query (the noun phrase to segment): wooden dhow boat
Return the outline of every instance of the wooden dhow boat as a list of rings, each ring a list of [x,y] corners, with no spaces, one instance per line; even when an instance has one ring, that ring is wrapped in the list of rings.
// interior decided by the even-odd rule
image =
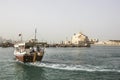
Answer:
[[[35,39],[31,39],[34,40],[32,42],[28,42],[26,43],[22,41],[22,36],[20,33],[19,36],[21,36],[21,41],[18,42],[14,44],[14,48],[15,48],[14,52],[15,58],[19,61],[26,63],[27,62],[32,62],[41,61],[43,57],[44,53],[44,49],[41,44],[38,43],[36,37],[36,28],[35,31]]]
[[[26,48],[26,43],[23,42],[19,43],[18,43],[13,46],[15,47],[14,54],[17,60],[25,63],[28,62],[32,62],[41,61],[43,57],[44,53],[44,48],[42,48],[38,45],[37,44],[28,48],[27,46]]]

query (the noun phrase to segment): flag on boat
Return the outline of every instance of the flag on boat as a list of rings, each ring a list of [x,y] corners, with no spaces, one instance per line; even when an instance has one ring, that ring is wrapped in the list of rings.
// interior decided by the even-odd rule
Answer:
[[[20,37],[22,34],[19,34]]]

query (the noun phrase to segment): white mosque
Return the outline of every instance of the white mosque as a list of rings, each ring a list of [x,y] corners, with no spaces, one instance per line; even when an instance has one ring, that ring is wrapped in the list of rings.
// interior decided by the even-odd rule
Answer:
[[[72,37],[71,41],[65,41],[65,44],[69,44],[81,46],[90,46],[88,37],[81,32],[77,33],[75,33]]]

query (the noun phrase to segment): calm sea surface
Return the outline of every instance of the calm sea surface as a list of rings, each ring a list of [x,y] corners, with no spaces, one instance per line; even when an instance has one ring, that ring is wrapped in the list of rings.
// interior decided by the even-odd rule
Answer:
[[[118,46],[91,46],[91,48],[46,48],[45,50],[45,54],[41,63],[40,62],[23,64],[15,60],[14,57],[13,53],[14,49],[12,48],[0,48],[0,80],[120,80],[120,47]]]

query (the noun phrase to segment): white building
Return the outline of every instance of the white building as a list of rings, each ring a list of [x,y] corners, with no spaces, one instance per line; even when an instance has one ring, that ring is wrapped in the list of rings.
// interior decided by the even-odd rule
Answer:
[[[64,44],[69,45],[71,44],[71,41],[66,40],[64,43]]]
[[[94,44],[99,45],[112,45],[110,46],[114,45],[113,46],[119,45],[118,46],[120,45],[120,40],[111,40],[107,41],[100,41]]]
[[[71,39],[72,44],[78,45],[82,45],[85,46],[89,44],[89,40],[88,37],[80,32],[78,33],[73,35],[72,40]]]

